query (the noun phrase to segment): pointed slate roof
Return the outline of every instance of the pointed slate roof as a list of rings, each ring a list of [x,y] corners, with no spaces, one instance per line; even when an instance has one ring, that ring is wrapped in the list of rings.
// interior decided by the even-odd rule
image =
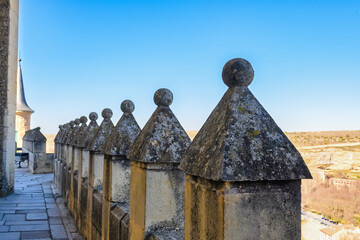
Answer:
[[[97,113],[93,112],[92,111],[89,115],[90,122],[88,126],[85,128],[84,133],[79,141],[79,142],[78,146],[86,149],[90,145],[91,141],[94,137],[96,133],[99,126],[98,125],[96,121],[98,118],[98,117]]]
[[[247,87],[252,81],[254,74],[252,67],[245,59],[232,59],[223,68],[223,80],[230,87],[213,111],[190,145],[181,161],[180,168],[188,174],[202,177],[213,180],[232,181],[290,180],[311,178],[311,175],[303,159],[298,151]]]
[[[187,148],[190,144],[190,139],[181,125],[169,107],[172,102],[173,96],[170,90],[166,89],[158,89],[154,96],[154,101],[158,106],[157,108],[140,133],[131,147],[127,157],[131,160],[136,161],[150,163],[179,163],[182,156]]]
[[[105,145],[105,143],[110,135],[114,127],[113,122],[109,119],[111,118],[113,114],[111,110],[112,109],[106,108],[102,111],[103,120],[101,124],[98,128],[91,142],[88,147],[88,150],[92,151],[101,152],[102,152]]]
[[[134,111],[135,107],[133,102],[129,100],[124,100],[121,105],[121,109],[124,113],[113,130],[110,136],[105,144],[104,154],[111,155],[121,155],[126,156],[128,152],[131,145],[139,134],[141,130],[132,113]]]
[[[17,104],[16,111],[19,112],[29,112],[33,113],[34,111],[28,105],[25,98],[25,94],[24,89],[23,80],[21,66],[21,59],[19,59],[18,69],[17,76]]]

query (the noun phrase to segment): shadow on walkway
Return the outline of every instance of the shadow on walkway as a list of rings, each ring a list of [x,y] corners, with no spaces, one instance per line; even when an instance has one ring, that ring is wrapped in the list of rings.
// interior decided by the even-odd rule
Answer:
[[[15,188],[14,193],[6,197],[0,198],[0,239],[4,240],[23,239],[35,239],[39,240],[52,239],[60,240],[75,239],[73,240],[82,239],[77,231],[76,226],[68,210],[65,206],[61,197],[54,192],[53,178],[53,174],[33,174],[25,167],[21,168],[16,168],[15,173]]]

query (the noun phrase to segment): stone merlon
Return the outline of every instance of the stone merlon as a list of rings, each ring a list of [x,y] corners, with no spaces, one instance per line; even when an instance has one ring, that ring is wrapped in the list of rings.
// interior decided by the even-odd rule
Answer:
[[[88,147],[88,150],[92,151],[99,152],[103,151],[107,138],[109,137],[114,127],[114,126],[110,118],[111,118],[113,114],[111,110],[112,109],[106,108],[102,111],[102,117],[104,118],[97,130],[94,137]]]
[[[57,143],[58,143],[63,132],[64,131],[64,127],[61,125],[59,125],[59,130],[54,139],[54,142]]]
[[[69,128],[66,133],[66,135],[65,133],[62,139],[62,143],[67,144],[68,139],[72,136],[72,134],[74,129],[75,123],[73,120],[69,122]]]
[[[132,160],[150,163],[160,163],[171,162],[178,163],[191,141],[183,128],[169,107],[172,103],[173,97],[172,93],[167,89],[158,89],[154,96],[154,101],[158,107],[157,108],[140,133],[131,147],[127,157]]]
[[[77,135],[79,131],[80,127],[79,128],[80,120],[79,118],[76,118],[74,121],[75,126],[74,127],[66,142],[66,144],[71,145],[73,145],[73,142]]]
[[[89,124],[84,131],[84,133],[79,141],[79,142],[78,146],[82,148],[88,148],[88,147],[91,143],[91,141],[94,137],[96,133],[99,126],[98,125],[96,121],[98,118],[98,117],[97,113],[93,112],[92,111],[89,115],[90,122]]]
[[[121,105],[121,109],[124,113],[113,130],[105,145],[104,154],[111,155],[121,155],[126,156],[128,152],[131,145],[139,134],[141,130],[132,113],[134,111],[135,107],[133,102],[129,100],[124,100]]]
[[[79,147],[80,141],[82,140],[82,136],[83,136],[87,127],[87,124],[86,124],[88,120],[87,117],[83,116],[81,117],[80,118],[80,122],[81,124],[78,131],[77,132],[77,133],[72,142],[72,145],[78,147]]]
[[[58,138],[58,143],[62,144],[64,143],[64,139],[67,134],[68,130],[69,131],[70,126],[67,122],[67,124],[62,125],[62,129],[63,128]]]
[[[254,72],[250,63],[244,59],[238,58],[229,61],[223,68],[223,80],[229,88],[196,136],[181,160],[180,168],[188,174],[218,181],[253,181],[309,179],[311,175],[301,155],[254,96],[248,88],[254,77]]]

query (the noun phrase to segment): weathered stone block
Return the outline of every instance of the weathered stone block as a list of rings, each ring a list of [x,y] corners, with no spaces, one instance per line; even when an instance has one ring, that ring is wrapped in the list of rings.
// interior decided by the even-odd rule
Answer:
[[[101,234],[94,226],[91,230],[91,238],[88,239],[95,240],[101,240]]]
[[[87,221],[88,217],[87,218],[88,200],[87,202],[88,196],[88,181],[84,179],[81,185],[80,196],[79,208],[80,206],[80,214],[78,224],[78,228],[82,234],[84,236],[88,236],[88,225]]]
[[[110,239],[113,240],[118,240],[129,239],[129,216],[127,212],[121,207],[117,205],[111,210],[110,219],[110,231],[109,229],[110,235]]]
[[[65,196],[65,200],[64,198],[65,203],[70,210],[72,208],[71,193],[72,195],[71,190],[71,166],[68,166],[67,170],[65,171],[67,172],[66,177],[66,187],[65,192],[66,190]]]
[[[113,156],[108,160],[106,162],[104,172],[107,175],[104,175],[104,189],[104,197],[108,200],[112,202],[129,202],[130,186],[130,161],[123,156]]]
[[[275,181],[226,183],[217,182],[187,175],[185,187],[185,205],[188,206],[185,210],[185,216],[187,220],[185,224],[185,239],[224,239],[228,240],[237,239],[300,239],[301,200],[300,181]]]
[[[93,194],[93,198],[92,203],[93,201],[92,212],[92,222],[97,231],[101,233],[102,229],[102,194],[100,191],[96,190],[95,190]]]
[[[130,205],[131,236],[135,239],[139,238],[143,239],[147,233],[161,227],[183,228],[184,217],[183,213],[184,209],[184,173],[176,169],[177,164],[169,165],[136,163],[132,161],[131,164],[131,182],[130,203],[136,201],[136,205]]]
[[[72,212],[75,222],[79,221],[78,220],[79,214],[79,200],[78,181],[78,171],[76,171],[74,172],[73,181],[73,196],[74,200],[73,201],[74,203],[73,208],[73,212]]]
[[[92,152],[90,153],[89,176],[89,184],[93,187],[97,187],[102,186],[103,180],[103,174],[104,158],[104,154],[96,152]]]
[[[89,166],[90,152],[86,150],[82,150],[82,159],[81,157],[82,164],[81,173],[82,171],[82,175],[83,179],[85,177],[89,177]]]
[[[61,169],[62,180],[61,178],[61,193],[64,198],[66,195],[66,181],[67,171],[67,167],[65,163],[63,161]]]
[[[46,142],[34,142],[33,145],[33,152],[36,153],[46,153]]]

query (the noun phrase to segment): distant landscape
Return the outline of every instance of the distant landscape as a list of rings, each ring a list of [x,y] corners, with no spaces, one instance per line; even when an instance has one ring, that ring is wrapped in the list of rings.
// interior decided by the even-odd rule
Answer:
[[[302,205],[303,209],[320,214],[331,220],[344,224],[352,224],[356,226],[360,226],[360,131],[325,131],[323,132],[285,132],[286,135],[297,148],[303,157],[311,172],[314,179],[310,180],[304,180],[302,183]],[[53,140],[55,135],[46,135],[47,139],[47,152],[54,152]],[[192,140],[198,131],[186,131]]]

